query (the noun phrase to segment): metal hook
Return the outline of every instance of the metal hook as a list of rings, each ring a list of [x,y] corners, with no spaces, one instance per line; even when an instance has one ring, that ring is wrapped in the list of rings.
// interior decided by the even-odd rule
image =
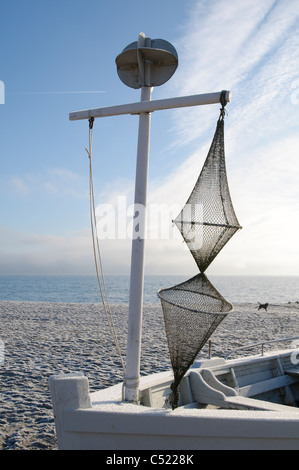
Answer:
[[[227,102],[226,96],[226,92],[227,91],[223,90],[220,95],[220,102],[222,106],[222,108],[220,110],[220,114],[219,119],[224,119],[224,117],[226,113],[225,107],[228,101]]]
[[[94,117],[90,117],[89,120],[89,129],[91,130],[93,127],[95,117],[94,119]]]

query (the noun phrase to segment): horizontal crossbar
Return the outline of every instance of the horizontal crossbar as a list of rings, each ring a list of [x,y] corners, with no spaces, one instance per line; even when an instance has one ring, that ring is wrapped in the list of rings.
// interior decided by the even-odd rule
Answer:
[[[162,110],[211,104],[221,103],[220,100],[222,92],[217,92],[215,93],[203,94],[157,100],[147,101],[141,101],[136,103],[132,103],[107,107],[72,112],[68,115],[71,121],[102,117],[130,114],[150,113],[158,110]],[[228,103],[231,99],[231,91],[225,91],[225,98]]]

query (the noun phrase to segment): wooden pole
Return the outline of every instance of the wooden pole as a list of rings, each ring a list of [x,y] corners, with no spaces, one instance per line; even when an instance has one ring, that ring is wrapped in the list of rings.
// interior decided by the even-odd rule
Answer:
[[[72,121],[86,119],[92,117],[96,118],[129,114],[133,114],[150,113],[155,111],[162,110],[202,105],[215,104],[220,103],[220,97],[222,92],[217,92],[215,93],[201,94],[157,100],[149,101],[151,100],[143,100],[139,102],[113,106],[73,112],[69,113],[69,119]],[[228,103],[231,99],[231,95],[230,91],[227,91],[225,96]]]

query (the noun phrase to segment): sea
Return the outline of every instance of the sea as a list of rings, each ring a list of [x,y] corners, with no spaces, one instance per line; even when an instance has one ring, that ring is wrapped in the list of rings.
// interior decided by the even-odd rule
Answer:
[[[18,301],[78,303],[102,303],[101,296],[96,276],[88,275],[0,275],[0,300]],[[210,275],[209,280],[225,299],[233,303],[278,303],[299,302],[299,276],[224,276]],[[160,289],[171,287],[188,279],[187,275],[145,275],[144,288],[144,303],[151,303],[155,304],[160,302],[156,292]],[[109,302],[113,304],[128,303],[130,278],[126,275],[105,275],[105,281]]]

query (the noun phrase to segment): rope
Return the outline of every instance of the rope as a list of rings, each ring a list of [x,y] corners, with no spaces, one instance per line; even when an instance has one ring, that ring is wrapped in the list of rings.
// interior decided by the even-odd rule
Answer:
[[[102,263],[96,220],[95,209],[94,191],[93,182],[92,159],[93,128],[94,119],[92,116],[89,120],[89,149],[85,148],[89,158],[89,178],[90,200],[90,207],[91,229],[92,233],[93,249],[97,279],[101,295],[103,305],[110,331],[113,340],[120,358],[122,364],[124,377],[125,377],[125,365],[123,360],[121,351],[114,325],[112,314],[108,298]]]

